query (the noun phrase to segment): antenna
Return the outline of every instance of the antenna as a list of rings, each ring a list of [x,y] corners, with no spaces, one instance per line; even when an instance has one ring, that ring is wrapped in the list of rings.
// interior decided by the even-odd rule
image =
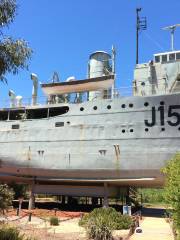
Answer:
[[[147,28],[147,24],[146,17],[139,17],[139,12],[143,9],[139,8],[136,8],[136,64],[138,64],[139,58],[139,31],[142,30],[146,30]]]
[[[60,82],[59,76],[57,72],[55,70],[52,77],[52,81],[53,83]]]
[[[177,27],[180,27],[180,24],[174,24],[176,25],[168,26],[161,29],[165,30],[169,30],[171,34],[171,50],[174,51],[174,33]]]
[[[112,73],[115,74],[115,62],[116,54],[116,50],[113,44],[112,46]]]
[[[116,81],[115,77],[116,67],[115,69],[116,57],[116,50],[113,44],[112,47],[112,73],[114,76],[114,81],[113,85],[111,89],[111,94],[112,98],[114,98],[115,88],[115,79]]]

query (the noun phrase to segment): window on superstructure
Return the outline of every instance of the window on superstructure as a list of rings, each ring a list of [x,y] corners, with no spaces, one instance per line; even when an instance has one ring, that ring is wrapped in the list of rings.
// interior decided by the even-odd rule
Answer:
[[[173,54],[169,54],[169,61],[174,61],[175,59],[175,53],[171,53]]]
[[[61,107],[55,107],[49,108],[49,117],[53,117],[67,113],[69,111],[69,107],[67,106],[63,106]]]
[[[15,109],[17,110],[10,110],[9,116],[9,120],[20,120],[24,119],[25,111],[24,109],[17,109],[19,110]]]
[[[0,113],[0,121],[3,121],[8,120],[8,111],[6,110],[1,110]]]
[[[158,63],[160,62],[160,56],[155,56],[155,62]]]
[[[167,62],[167,55],[162,55],[162,62]]]
[[[180,52],[179,52],[177,53],[176,54],[176,60],[180,60]]]
[[[69,111],[69,107],[65,106],[61,107],[52,107],[48,109],[49,108],[42,108],[30,109],[26,109],[26,119],[40,119],[49,117],[53,117],[61,115],[67,113]]]
[[[40,108],[36,109],[27,109],[26,112],[26,118],[29,119],[36,119],[47,118],[48,114],[48,109],[46,108]]]

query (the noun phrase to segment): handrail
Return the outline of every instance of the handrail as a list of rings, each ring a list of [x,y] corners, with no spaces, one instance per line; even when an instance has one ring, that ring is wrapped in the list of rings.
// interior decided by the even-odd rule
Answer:
[[[162,95],[166,94],[171,93],[171,89],[168,88],[167,83],[163,83],[161,84],[147,84],[144,86],[140,84],[138,86],[136,85],[132,87],[126,86],[122,87],[118,89],[116,88],[112,90],[111,89],[107,90],[93,92],[93,98],[92,96],[90,100],[88,100],[88,96],[87,92],[81,93],[75,93],[58,96],[54,96],[50,98],[49,98],[45,96],[41,96],[37,98],[37,104],[33,106],[38,106],[40,107],[45,105],[58,104],[66,104],[70,103],[72,104],[76,104],[89,101],[94,101],[101,99],[114,99],[131,96],[145,96]],[[2,102],[0,99],[0,108],[12,108],[32,106],[32,100],[32,96],[27,98],[22,98],[22,100],[21,105],[17,105],[16,101],[13,106],[9,99],[2,100]]]

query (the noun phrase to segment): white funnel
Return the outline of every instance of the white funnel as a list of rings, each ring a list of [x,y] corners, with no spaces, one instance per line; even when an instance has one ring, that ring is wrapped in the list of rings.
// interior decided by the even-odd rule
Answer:
[[[16,96],[16,99],[17,107],[21,107],[22,105],[22,96],[18,96],[20,95]]]
[[[33,82],[32,97],[32,105],[36,105],[37,101],[37,97],[38,85],[38,78],[36,74],[32,73],[31,74],[31,79]]]
[[[10,107],[15,107],[15,102],[16,96],[13,90],[9,90],[10,103]]]

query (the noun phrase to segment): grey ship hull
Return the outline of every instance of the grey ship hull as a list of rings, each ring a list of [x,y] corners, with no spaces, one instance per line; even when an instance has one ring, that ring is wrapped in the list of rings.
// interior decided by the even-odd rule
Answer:
[[[163,185],[164,179],[160,170],[173,155],[180,150],[180,94],[171,94],[167,95],[142,97],[126,97],[114,99],[106,99],[87,102],[76,104],[59,104],[59,107],[64,106],[68,106],[70,110],[66,113],[55,117],[46,118],[42,119],[2,121],[0,127],[0,173],[5,174],[11,179],[29,181],[33,179],[40,182],[70,182],[74,184],[86,183],[90,185],[96,183],[107,182],[113,185],[122,186],[130,185],[139,186],[159,186]],[[12,125],[19,125],[19,129],[12,129]],[[47,105],[47,109],[53,105]],[[2,179],[7,177],[2,176]]]

